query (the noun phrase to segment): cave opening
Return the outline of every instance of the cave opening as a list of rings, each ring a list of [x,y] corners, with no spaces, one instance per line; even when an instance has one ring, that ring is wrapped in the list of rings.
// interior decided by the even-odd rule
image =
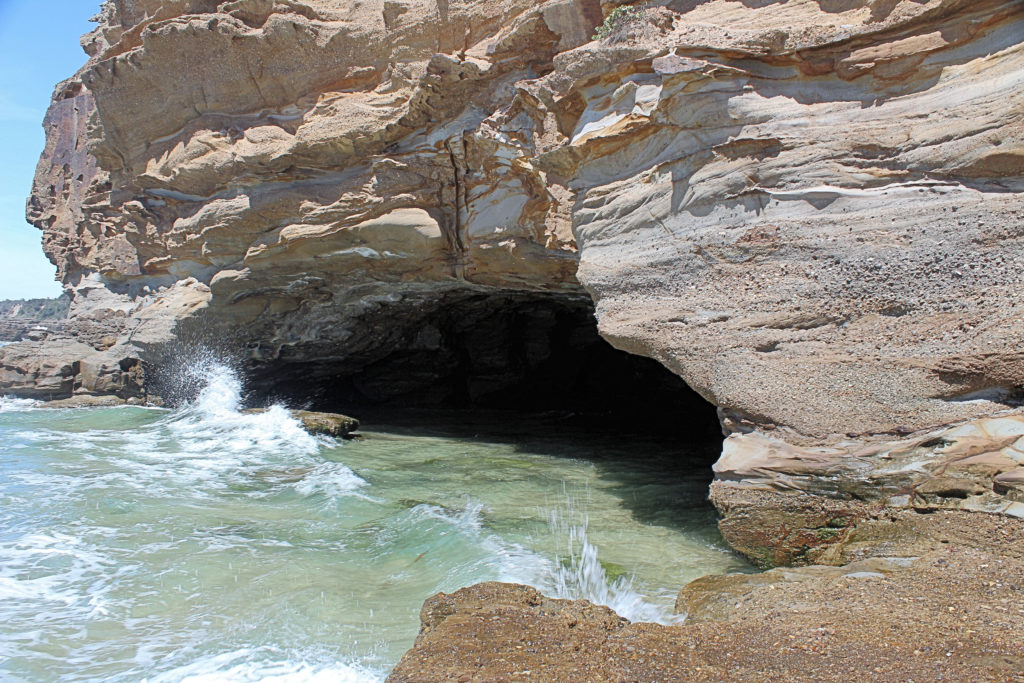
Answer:
[[[254,394],[313,409],[352,414],[368,426],[383,422],[394,425],[407,419],[422,425],[424,415],[447,412],[448,431],[491,432],[493,437],[515,439],[516,426],[529,416],[553,423],[582,438],[652,440],[684,446],[689,466],[697,466],[707,473],[721,452],[722,434],[715,407],[657,361],[618,350],[599,335],[592,300],[584,293],[503,292],[499,293],[459,292],[445,297],[395,304],[368,313],[358,324],[360,340],[347,343],[343,356],[334,349],[290,349],[272,363],[259,364],[248,373]],[[506,438],[487,429],[482,423],[510,425]]]

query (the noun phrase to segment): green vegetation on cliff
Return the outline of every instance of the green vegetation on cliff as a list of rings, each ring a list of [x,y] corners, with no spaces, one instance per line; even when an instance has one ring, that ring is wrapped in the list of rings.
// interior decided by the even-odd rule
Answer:
[[[70,304],[70,297],[66,293],[57,298],[47,298],[20,300],[0,300],[0,318],[13,318],[35,320],[39,321],[63,319],[67,317]]]
[[[591,40],[603,40],[609,37],[619,28],[626,24],[636,20],[642,16],[642,10],[636,7],[622,6],[612,10],[601,25],[597,29]]]

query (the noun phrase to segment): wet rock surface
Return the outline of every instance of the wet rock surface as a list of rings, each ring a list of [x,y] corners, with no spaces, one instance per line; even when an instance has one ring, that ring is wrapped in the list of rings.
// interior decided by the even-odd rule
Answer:
[[[313,434],[322,434],[334,437],[347,437],[359,429],[360,424],[359,420],[341,414],[307,411],[292,411],[292,416],[297,419],[307,431]]]

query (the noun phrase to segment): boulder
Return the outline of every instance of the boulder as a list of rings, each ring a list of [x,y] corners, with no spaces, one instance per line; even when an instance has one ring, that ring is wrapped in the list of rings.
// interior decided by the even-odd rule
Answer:
[[[299,422],[306,431],[315,435],[324,435],[339,438],[349,438],[360,428],[359,420],[338,413],[322,412],[303,410],[289,410],[290,415]],[[245,409],[244,413],[254,414],[265,412],[266,408]]]
[[[321,434],[334,437],[349,437],[360,428],[360,422],[356,419],[341,414],[300,410],[293,410],[292,414],[310,434]]]

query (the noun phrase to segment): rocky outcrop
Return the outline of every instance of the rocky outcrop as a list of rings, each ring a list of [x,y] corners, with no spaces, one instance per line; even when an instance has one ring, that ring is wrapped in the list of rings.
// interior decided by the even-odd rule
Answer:
[[[35,321],[13,318],[0,319],[0,341],[8,342],[21,340],[37,323]]]
[[[895,512],[893,522],[902,529],[902,555],[859,562],[846,568],[812,567],[699,579],[682,590],[676,608],[688,616],[682,626],[629,623],[610,610],[584,601],[550,600],[528,587],[486,583],[428,599],[423,608],[419,638],[388,678],[390,682],[543,680],[548,681],[735,681],[772,680],[814,681],[955,679],[997,681],[1018,681],[1024,658],[1019,638],[1021,591],[1024,584],[1021,526],[1005,518],[972,516],[962,511],[923,515]]]
[[[582,111],[571,144],[551,153],[577,191],[576,233],[581,245],[581,278],[595,295],[602,332],[621,347],[658,358],[724,410],[732,428],[779,426],[797,443],[892,431],[913,431],[1003,409],[1022,387],[1019,289],[1022,149],[1024,129],[1014,112],[1024,95],[1017,65],[1022,57],[1020,7],[1005,3],[814,2],[741,4],[681,2],[663,49],[632,56],[633,76],[603,74],[575,90]]]
[[[541,9],[531,2],[473,3],[280,3],[246,2],[106,3],[98,30],[84,41],[92,58],[77,77],[59,87],[47,119],[48,140],[29,205],[29,219],[44,230],[44,246],[66,283],[87,297],[76,296],[73,317],[92,318],[99,313],[136,319],[141,306],[167,300],[167,290],[191,281],[207,298],[210,310],[196,327],[215,339],[210,323],[250,349],[252,361],[278,374],[286,363],[326,366],[324,384],[409,348],[438,346],[426,317],[469,298],[488,304],[492,293],[531,292],[586,296],[578,283],[567,197],[551,196],[542,173],[531,164],[518,127],[531,113],[514,110],[518,82],[550,69],[553,53],[585,42],[601,14],[595,2],[554,2]],[[164,337],[133,345],[141,358],[181,334],[173,324]],[[407,318],[403,328],[382,331],[397,318]]]
[[[825,446],[799,447],[759,431],[727,437],[722,456],[714,467],[716,478],[710,497],[723,516],[719,526],[728,543],[761,567],[828,562],[840,565],[852,546],[857,546],[860,557],[891,552],[891,537],[863,533],[897,508],[907,508],[928,513],[948,508],[1000,514],[1024,520],[1020,481],[1024,470],[1024,412],[1015,411],[905,438],[848,439]]]
[[[192,279],[167,288],[161,295],[140,297],[133,301],[124,301],[102,286],[83,283],[76,290],[75,317],[58,325],[36,328],[25,335],[26,339],[0,348],[0,393],[45,400],[60,400],[78,396],[114,395],[122,399],[137,398],[149,399],[149,386],[143,359],[149,351],[155,358],[173,342],[173,332],[181,320],[194,315],[197,309],[205,305],[207,290]]]
[[[322,398],[340,387],[372,400],[434,393],[458,375],[465,398],[478,399],[543,366],[556,338],[572,349],[592,305],[603,336],[622,350],[659,360],[718,408],[728,437],[714,492],[727,538],[762,562],[811,561],[880,509],[953,507],[1014,514],[1020,502],[1017,449],[989,417],[1017,424],[1024,382],[1024,322],[1020,308],[1024,239],[1024,6],[1008,0],[662,1],[635,5],[591,39],[614,4],[588,0],[433,1],[110,0],[84,43],[90,58],[78,75],[57,87],[28,212],[74,301],[67,333],[0,351],[3,390],[32,396],[101,393],[142,395],[152,380],[145,371],[183,340],[230,345],[250,369],[253,386]],[[770,524],[748,510],[799,512]]]
[[[0,342],[11,342],[26,339],[41,339],[51,332],[62,329],[70,298],[62,296],[56,299],[0,300]]]

